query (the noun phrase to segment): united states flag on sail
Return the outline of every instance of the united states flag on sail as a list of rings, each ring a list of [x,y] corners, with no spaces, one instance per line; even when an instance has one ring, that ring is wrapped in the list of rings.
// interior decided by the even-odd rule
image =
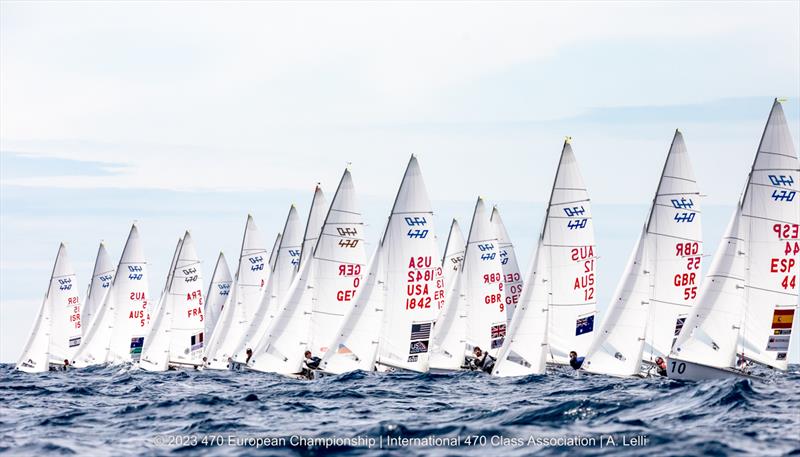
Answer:
[[[411,329],[411,340],[417,340],[428,339],[430,336],[432,323],[423,323],[421,324],[412,324]]]

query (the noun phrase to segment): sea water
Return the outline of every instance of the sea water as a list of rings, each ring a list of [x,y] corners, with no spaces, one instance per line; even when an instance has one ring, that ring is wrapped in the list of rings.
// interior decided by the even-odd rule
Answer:
[[[156,374],[121,366],[27,375],[13,370],[13,365],[0,365],[0,452],[15,454],[148,455],[312,455],[323,454],[350,455],[598,455],[613,452],[625,455],[751,454],[761,456],[800,453],[800,366],[792,365],[787,373],[760,370],[763,380],[721,380],[702,382],[678,382],[662,378],[620,379],[557,370],[545,376],[518,378],[494,378],[474,371],[446,375],[357,372],[308,381],[255,372],[179,371]]]

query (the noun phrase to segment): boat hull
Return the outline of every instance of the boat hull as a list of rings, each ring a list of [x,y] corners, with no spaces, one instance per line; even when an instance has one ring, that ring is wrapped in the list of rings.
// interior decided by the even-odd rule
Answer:
[[[731,369],[713,367],[677,359],[667,358],[667,374],[670,379],[689,381],[696,381],[720,379],[745,378],[753,378],[753,376]]]

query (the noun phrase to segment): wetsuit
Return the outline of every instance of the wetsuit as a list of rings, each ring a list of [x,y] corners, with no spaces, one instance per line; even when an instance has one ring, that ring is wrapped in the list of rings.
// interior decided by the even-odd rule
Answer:
[[[580,369],[585,358],[583,357],[576,357],[575,359],[571,359],[570,361],[570,365],[573,369],[577,370]]]

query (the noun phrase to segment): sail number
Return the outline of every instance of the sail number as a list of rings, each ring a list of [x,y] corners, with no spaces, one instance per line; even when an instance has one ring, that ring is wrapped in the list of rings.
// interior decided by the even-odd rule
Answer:
[[[433,266],[432,256],[419,256],[409,258],[407,274],[407,294],[406,298],[405,309],[430,309],[433,302],[441,309],[444,303],[444,291],[442,287],[443,283],[442,278],[442,268]],[[423,222],[411,220],[416,224]]]
[[[686,371],[686,366],[684,362],[677,363],[676,361],[672,361],[671,368],[671,372],[675,373],[677,371],[678,374],[682,374]]]
[[[797,275],[792,273],[797,265],[796,255],[800,252],[800,242],[787,240],[800,238],[800,224],[773,224],[773,231],[781,241],[786,240],[783,254],[789,258],[773,257],[770,261],[770,273],[775,273],[779,274],[780,282],[780,287],[786,290],[797,288]]]
[[[577,264],[580,271],[573,281],[573,291],[583,291],[583,301],[588,302],[594,300],[595,270],[594,246],[582,246],[570,249],[570,259]]]

